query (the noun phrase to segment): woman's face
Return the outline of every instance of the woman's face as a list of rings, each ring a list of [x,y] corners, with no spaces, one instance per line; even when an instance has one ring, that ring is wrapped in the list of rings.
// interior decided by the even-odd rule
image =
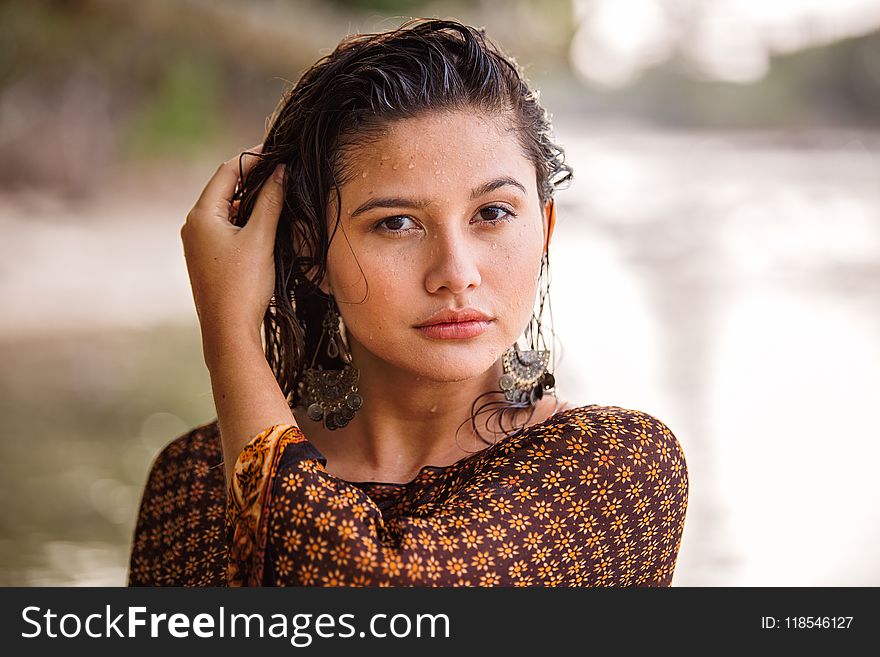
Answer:
[[[377,140],[346,152],[350,178],[341,188],[341,222],[328,253],[327,276],[320,287],[336,297],[357,366],[364,366],[371,358],[435,381],[460,381],[485,373],[525,330],[533,308],[545,238],[547,216],[538,196],[534,164],[525,156],[508,118],[471,111],[434,112],[389,124]],[[474,308],[492,318],[481,334],[468,338],[440,339],[416,327],[441,310]],[[335,197],[327,212],[331,230],[336,221]]]

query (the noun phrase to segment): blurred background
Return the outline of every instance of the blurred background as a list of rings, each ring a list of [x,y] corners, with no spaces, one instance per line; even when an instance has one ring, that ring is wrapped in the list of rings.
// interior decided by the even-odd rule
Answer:
[[[641,409],[666,422],[684,447],[690,472],[690,502],[675,586],[880,586],[880,431],[873,423],[880,393],[880,0],[482,0],[477,2],[220,0],[58,1],[0,2],[0,437],[0,585],[123,585],[138,502],[152,458],[169,440],[215,416],[178,229],[217,163],[262,140],[267,120],[285,88],[348,33],[391,30],[410,16],[453,17],[478,26],[520,62],[554,118],[557,136],[575,170],[574,185],[559,194],[559,219],[551,262],[559,389],[568,400]]]

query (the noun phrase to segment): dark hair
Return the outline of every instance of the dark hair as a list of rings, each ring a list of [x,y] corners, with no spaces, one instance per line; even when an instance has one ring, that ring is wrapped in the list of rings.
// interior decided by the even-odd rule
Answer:
[[[390,32],[347,36],[332,53],[317,61],[282,98],[270,121],[261,156],[235,193],[240,202],[236,224],[247,223],[260,187],[279,163],[285,164],[284,197],[275,246],[276,279],[275,294],[264,319],[265,355],[288,401],[294,408],[301,403],[303,374],[312,362],[329,369],[341,369],[342,361],[317,352],[329,299],[318,287],[326,272],[327,250],[340,221],[341,204],[337,202],[337,217],[332,232],[327,227],[327,209],[333,192],[339,201],[339,189],[351,172],[345,171],[345,150],[369,142],[387,123],[437,110],[473,108],[510,116],[524,152],[535,165],[537,187],[542,204],[552,199],[555,189],[571,178],[572,170],[564,161],[564,151],[553,142],[550,120],[534,92],[526,84],[515,62],[487,40],[483,31],[454,21],[415,19]]]

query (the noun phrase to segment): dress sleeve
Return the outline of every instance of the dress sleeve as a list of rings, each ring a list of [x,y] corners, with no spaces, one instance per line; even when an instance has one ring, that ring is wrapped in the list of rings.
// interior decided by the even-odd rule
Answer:
[[[288,543],[280,554],[272,555],[272,543],[279,528],[273,526],[273,517],[277,517],[279,505],[286,512],[307,507],[309,500],[321,499],[337,511],[333,520],[351,531],[342,538],[358,537],[363,548],[375,555],[379,547],[383,524],[380,509],[364,492],[327,474],[323,455],[309,442],[296,424],[278,424],[266,429],[250,440],[236,461],[233,474],[227,493],[227,526],[229,550],[228,586],[292,585],[310,585],[307,575],[301,582],[289,566],[296,555],[309,556],[310,545]],[[314,524],[316,518],[299,519]]]
[[[640,559],[635,585],[646,587],[671,587],[683,533],[689,492],[688,472],[683,450],[678,440],[666,424],[647,413],[635,411],[630,440],[626,446],[627,454],[626,462],[632,474],[631,478],[623,477],[619,482],[623,515],[628,517],[633,528]]]
[[[279,461],[286,445],[305,441],[305,437],[295,424],[278,424],[265,429],[249,441],[237,459],[233,471],[233,477],[227,492],[226,522],[229,542],[229,563],[227,577],[229,586],[240,586],[258,584],[265,560],[266,516],[267,505],[271,503],[270,496]]]

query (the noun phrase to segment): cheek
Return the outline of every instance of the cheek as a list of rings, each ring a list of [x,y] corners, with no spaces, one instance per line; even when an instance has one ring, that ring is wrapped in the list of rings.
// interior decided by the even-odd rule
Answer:
[[[335,252],[331,251],[328,261],[335,293],[349,303],[374,302],[375,298],[382,299],[393,299],[393,295],[407,291],[407,283],[413,280],[415,264],[410,257],[396,253],[390,253],[381,249],[362,249],[355,245],[353,249],[346,244]],[[365,298],[369,286],[369,300]]]
[[[503,292],[507,302],[517,307],[527,306],[530,313],[534,298],[543,250],[543,235],[541,225],[536,227],[529,225],[513,230],[505,240],[499,242],[496,249],[492,250],[492,257],[489,266],[492,272],[492,286]]]
[[[411,319],[412,309],[419,309],[418,291],[412,282],[418,279],[412,260],[406,257],[389,257],[380,250],[363,250],[354,245],[354,253],[347,243],[342,245],[334,252],[332,245],[328,259],[332,291],[343,312],[347,325],[362,343],[369,344],[374,337],[378,339],[381,332],[402,321]]]

